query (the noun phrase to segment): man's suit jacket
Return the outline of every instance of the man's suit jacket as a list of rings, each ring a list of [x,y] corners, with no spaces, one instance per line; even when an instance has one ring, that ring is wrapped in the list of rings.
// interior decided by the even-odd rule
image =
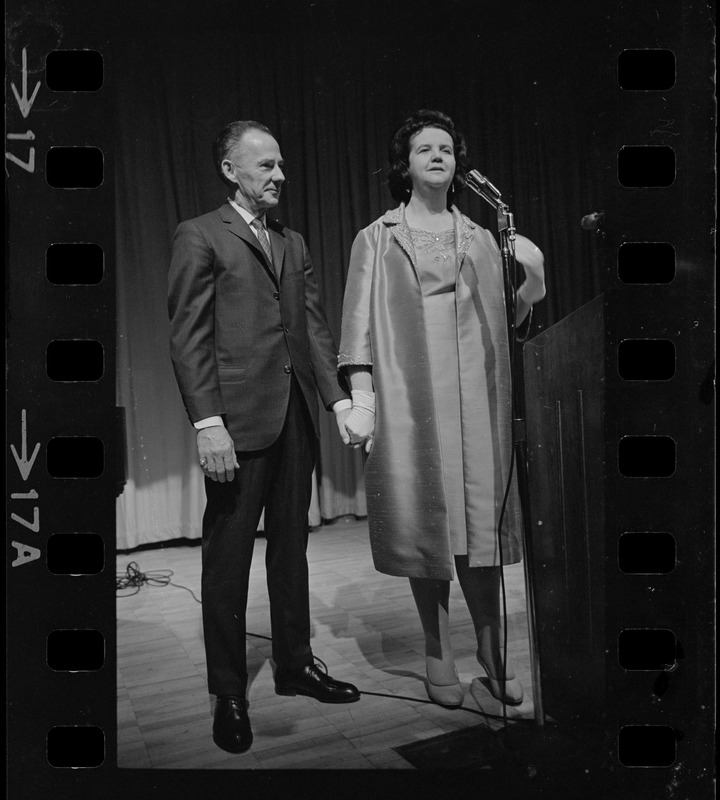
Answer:
[[[267,221],[274,265],[270,265],[253,231],[229,203],[214,211],[180,224],[175,233],[168,288],[172,360],[178,384],[191,422],[221,414],[237,451],[260,450],[270,445],[280,435],[285,417],[293,372],[301,388],[317,434],[318,430],[318,391],[326,407],[348,396],[338,379],[336,346],[324,316],[308,250],[302,236],[272,220]]]

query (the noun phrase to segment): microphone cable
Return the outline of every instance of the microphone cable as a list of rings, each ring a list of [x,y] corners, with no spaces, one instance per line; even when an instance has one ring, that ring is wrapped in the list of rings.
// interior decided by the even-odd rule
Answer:
[[[517,265],[513,241],[511,250],[508,244],[511,259],[508,272],[512,271],[512,274],[507,274],[503,271],[508,338],[510,407],[510,457],[507,479],[496,531],[496,535],[499,557],[503,629],[502,654],[504,677],[507,678],[508,634],[507,594],[504,572],[504,557],[502,543],[502,527],[513,483],[515,464],[515,423],[517,408],[517,401],[515,389],[516,339],[516,301]],[[503,694],[502,705],[502,717],[504,725],[507,726],[507,706]],[[504,688],[506,680],[501,683]]]
[[[169,579],[175,574],[172,570],[158,570],[146,573],[141,571],[137,562],[133,561],[128,563],[125,573],[116,573],[116,592],[128,592],[117,596],[122,597],[128,597],[138,593],[143,585],[154,586],[164,586],[171,585],[188,591],[198,603],[202,603],[190,588],[176,583]]]

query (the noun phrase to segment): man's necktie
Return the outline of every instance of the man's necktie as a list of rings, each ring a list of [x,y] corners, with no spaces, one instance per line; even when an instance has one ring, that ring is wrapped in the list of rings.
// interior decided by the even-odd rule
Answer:
[[[270,265],[273,265],[272,253],[269,238],[263,222],[258,218],[254,218],[250,224],[257,232],[257,237],[260,244],[268,259]]]

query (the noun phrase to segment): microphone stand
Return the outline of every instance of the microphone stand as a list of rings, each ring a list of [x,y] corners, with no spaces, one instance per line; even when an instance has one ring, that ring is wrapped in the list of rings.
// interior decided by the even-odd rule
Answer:
[[[526,587],[526,605],[528,621],[532,692],[535,724],[539,727],[544,727],[545,721],[541,684],[540,665],[538,652],[536,612],[534,580],[531,569],[534,557],[531,536],[531,523],[527,463],[527,446],[524,413],[513,380],[512,399],[512,432],[522,521],[526,544],[523,562]],[[466,177],[467,185],[496,210],[504,279],[507,321],[511,360],[511,378],[514,365],[515,326],[515,278],[517,271],[517,263],[515,257],[515,229],[514,218],[507,204],[502,202],[500,190],[478,173],[472,170]]]
[[[532,536],[528,480],[526,428],[522,403],[513,378],[512,388],[513,445],[510,475],[514,461],[517,465],[518,490],[525,543],[523,564],[526,587],[526,597],[535,727],[531,729],[515,725],[508,728],[505,703],[503,706],[503,719],[505,724],[501,732],[501,743],[505,750],[521,764],[552,771],[561,761],[567,768],[583,755],[593,758],[576,737],[562,731],[553,723],[547,726],[543,703],[538,645],[534,574],[534,552]],[[514,364],[515,322],[515,295],[514,284],[517,267],[515,256],[515,229],[513,216],[509,208],[502,200],[499,190],[475,170],[467,174],[467,185],[497,211],[498,228],[501,239],[501,249],[504,277],[511,366],[511,378]]]

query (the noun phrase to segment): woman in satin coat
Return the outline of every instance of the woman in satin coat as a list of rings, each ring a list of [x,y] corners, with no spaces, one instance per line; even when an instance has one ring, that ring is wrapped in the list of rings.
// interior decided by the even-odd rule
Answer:
[[[428,696],[440,706],[462,706],[465,692],[457,677],[449,633],[448,605],[450,581],[457,575],[477,633],[477,659],[486,672],[492,694],[504,703],[520,705],[524,689],[501,657],[500,569],[521,559],[519,501],[512,485],[499,536],[498,528],[511,458],[511,383],[502,269],[499,248],[491,234],[460,213],[451,201],[464,186],[467,167],[464,141],[450,118],[438,111],[418,111],[405,121],[392,140],[389,153],[389,183],[392,197],[401,204],[358,233],[353,245],[344,301],[339,367],[349,375],[354,406],[346,422],[348,445],[368,451],[365,474],[371,548],[375,567],[384,574],[408,576],[425,636]],[[527,320],[532,304],[544,298],[544,261],[541,251],[525,237],[516,236],[516,258],[523,266],[526,278],[515,293],[516,327]]]

